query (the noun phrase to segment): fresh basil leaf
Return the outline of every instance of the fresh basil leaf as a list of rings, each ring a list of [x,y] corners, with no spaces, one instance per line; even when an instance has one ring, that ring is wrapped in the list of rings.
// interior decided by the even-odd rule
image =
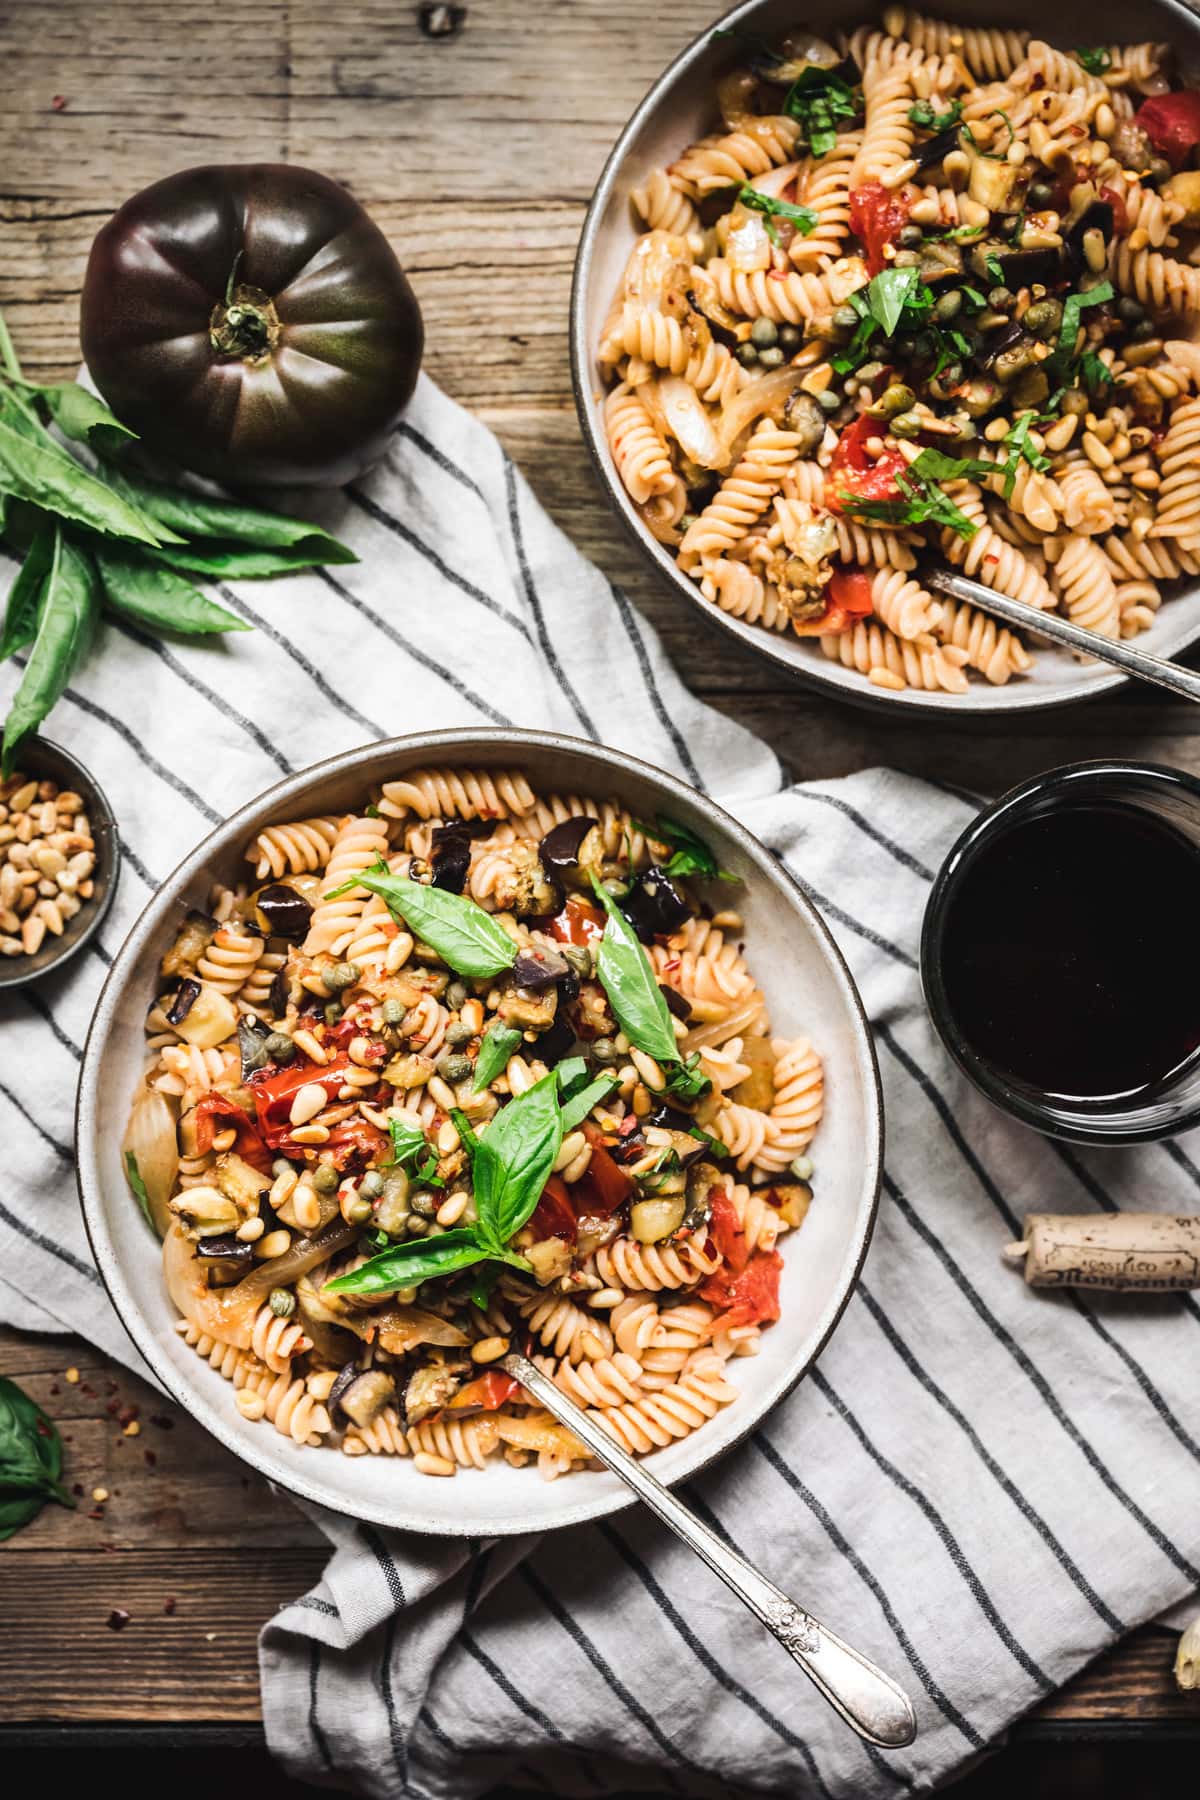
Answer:
[[[678,1061],[665,1070],[666,1078],[666,1092],[688,1101],[698,1100],[710,1090],[711,1082],[701,1071],[699,1052],[693,1052],[685,1062]]]
[[[185,490],[166,487],[120,470],[108,474],[113,485],[150,517],[190,539],[210,539],[267,550],[295,552],[291,568],[306,563],[351,563],[359,560],[353,551],[319,526],[307,520],[226,501],[211,499]]]
[[[715,856],[706,841],[684,824],[659,813],[653,826],[636,820],[637,830],[672,848],[673,854],[663,865],[665,874],[674,877],[694,877],[737,882],[740,878],[720,868]]]
[[[556,1066],[555,1071],[558,1081],[560,1097],[565,1100],[588,1080],[588,1066],[585,1058],[580,1055],[575,1055],[559,1062]]]
[[[502,1265],[497,1261],[489,1261],[479,1268],[471,1286],[470,1295],[471,1302],[482,1311],[486,1311],[489,1304],[492,1291],[502,1272]]]
[[[166,630],[188,636],[249,630],[253,628],[227,608],[207,597],[172,571],[141,555],[97,544],[95,554],[104,590],[105,603],[113,612],[157,634]]]
[[[993,253],[985,257],[985,267],[988,274],[998,285],[1004,285],[1005,280],[1003,267]]]
[[[126,1151],[124,1155],[124,1163],[127,1182],[138,1203],[144,1217],[157,1236],[157,1230],[147,1190],[141,1176],[136,1156],[133,1151]]]
[[[381,858],[376,869],[359,874],[325,897],[335,898],[361,885],[384,899],[394,917],[408,925],[456,973],[472,979],[489,979],[511,968],[516,957],[517,946],[495,919],[469,898],[391,874]]]
[[[1085,292],[1073,292],[1065,299],[1056,351],[1050,362],[1056,369],[1068,366],[1074,359],[1075,347],[1081,324],[1081,315],[1084,310],[1114,300],[1114,289],[1109,281],[1103,280]]]
[[[915,267],[885,269],[873,278],[866,289],[866,299],[871,315],[890,339],[898,325],[905,306],[911,302],[917,291],[920,279],[919,270]]]
[[[13,409],[6,403],[0,423],[0,491],[39,506],[65,520],[89,527],[103,535],[157,547],[163,540],[151,521],[111,487],[90,474],[73,457],[49,440],[39,441],[15,426]]]
[[[3,628],[0,637],[0,661],[5,660],[34,640],[47,576],[53,567],[57,540],[54,525],[44,519],[10,587]]]
[[[674,1064],[682,1069],[672,1019],[651,964],[635,932],[610,895],[593,873],[590,880],[609,917],[597,953],[597,972],[618,1023],[635,1047],[657,1060],[666,1075]],[[711,1084],[703,1077],[676,1090],[695,1098],[708,1090]]]
[[[204,544],[172,545],[153,552],[155,559],[176,572],[206,575],[213,579],[236,580],[269,579],[327,563],[331,560],[318,546],[299,545],[292,548],[266,549],[208,540]]]
[[[896,478],[900,494],[896,499],[863,500],[848,492],[839,491],[838,497],[843,511],[850,516],[870,521],[895,525],[919,524],[930,522],[952,529],[966,540],[973,538],[978,529],[937,485],[928,485],[913,473],[913,464],[907,472],[898,474]],[[989,464],[989,472],[995,471]]]
[[[0,1542],[5,1542],[40,1513],[48,1497],[44,1493],[35,1492],[26,1494],[16,1494],[0,1496]]]
[[[932,448],[922,450],[906,472],[922,480],[937,481],[992,476],[996,471],[996,466],[992,463],[972,458],[952,458]]]
[[[425,1185],[442,1188],[445,1184],[437,1175],[438,1156],[434,1147],[429,1144],[421,1128],[393,1115],[388,1121],[393,1148],[393,1161]]]
[[[811,65],[803,70],[784,97],[783,112],[799,121],[813,156],[822,156],[835,147],[837,137],[837,121],[856,118],[859,108],[859,101],[853,89],[837,74]]]
[[[1110,369],[1094,351],[1088,351],[1079,359],[1078,370],[1078,377],[1091,394],[1098,394],[1103,388],[1114,386],[1114,378]]]
[[[499,1253],[535,1210],[561,1145],[563,1130],[555,1075],[552,1071],[508,1104],[494,1117],[478,1141],[474,1160],[474,1190],[480,1238]]]
[[[936,114],[929,100],[919,100],[910,107],[908,117],[910,122],[929,131],[936,136],[948,130],[961,119],[963,107],[961,99],[951,100],[949,108],[945,113]]]
[[[470,1120],[461,1108],[455,1107],[450,1109],[450,1116],[457,1130],[461,1144],[469,1156],[473,1158],[479,1141]]]
[[[128,443],[136,440],[138,435],[123,425],[100,399],[76,382],[39,388],[38,397],[47,407],[54,422],[65,436],[85,443],[103,457],[118,456]]]
[[[782,218],[793,224],[804,235],[810,234],[819,222],[819,215],[811,208],[795,205],[760,192],[750,184],[745,184],[739,189],[738,199],[747,209],[766,215],[769,221],[776,218]]]
[[[593,1079],[588,1085],[571,1096],[562,1104],[562,1130],[564,1137],[579,1126],[589,1115],[596,1105],[603,1101],[619,1084],[619,1077],[613,1073],[605,1073]]]
[[[482,1038],[475,1068],[473,1092],[479,1092],[487,1087],[505,1068],[522,1041],[522,1034],[520,1030],[496,1019]]]
[[[473,1228],[451,1229],[433,1240],[420,1239],[391,1247],[348,1273],[324,1284],[324,1291],[335,1294],[382,1294],[416,1286],[425,1281],[457,1272],[487,1259],[492,1253],[482,1245]]]
[[[1112,67],[1112,56],[1104,46],[1095,47],[1076,47],[1074,53],[1078,61],[1087,72],[1095,76],[1102,76]]]
[[[41,1498],[52,1497],[71,1509],[75,1502],[60,1483],[62,1467],[62,1442],[55,1425],[27,1394],[8,1378],[0,1377],[0,1489],[16,1490],[22,1494],[38,1494]]]
[[[56,548],[52,567],[45,580],[37,631],[21,681],[10,707],[4,729],[0,774],[10,775],[20,746],[54,707],[87,649],[99,607],[98,583],[92,558],[72,545],[60,528],[56,527]]]

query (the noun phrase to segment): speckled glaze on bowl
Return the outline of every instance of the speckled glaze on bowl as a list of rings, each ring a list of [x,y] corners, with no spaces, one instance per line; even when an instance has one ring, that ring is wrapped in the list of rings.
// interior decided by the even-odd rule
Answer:
[[[61,936],[47,934],[35,955],[0,958],[0,993],[23,987],[61,968],[83,948],[103,924],[115,895],[120,865],[120,849],[115,821],[105,795],[85,765],[59,745],[35,735],[24,742],[16,762],[23,773],[34,779],[56,781],[60,790],[81,795],[95,842],[94,892],[90,900],[81,903],[79,913],[65,922]]]
[[[641,102],[608,157],[584,222],[577,254],[571,300],[570,339],[574,391],[582,432],[610,504],[645,556],[699,619],[801,681],[833,692],[848,701],[876,709],[958,718],[968,714],[1015,714],[1109,693],[1130,678],[1100,663],[1079,663],[1065,652],[1037,646],[1033,671],[998,688],[976,678],[965,695],[876,689],[864,676],[826,659],[816,643],[738,620],[701,596],[698,585],[679,569],[671,552],[649,534],[617,473],[603,425],[604,385],[595,350],[638,230],[629,196],[651,171],[678,159],[685,147],[713,129],[714,71],[728,62],[733,46],[724,34],[735,29],[770,40],[798,23],[827,35],[881,19],[882,5],[841,5],[835,0],[750,0],[714,22],[674,60]],[[1061,47],[1149,38],[1174,45],[1180,70],[1200,79],[1200,18],[1180,0],[1147,0],[1134,14],[1115,0],[1063,0],[1049,19],[1023,0],[954,0],[921,10],[968,25],[1029,29]],[[1200,638],[1200,581],[1182,584],[1137,643],[1148,652],[1169,659]]]
[[[776,1031],[811,1035],[826,1061],[827,1110],[816,1145],[815,1201],[792,1254],[785,1248],[781,1320],[764,1333],[762,1355],[736,1364],[742,1397],[697,1433],[653,1457],[654,1473],[669,1484],[685,1479],[736,1443],[801,1377],[830,1335],[855,1285],[874,1222],[882,1154],[882,1105],[871,1035],[852,979],[822,920],[776,860],[729,815],[681,783],[624,754],[563,736],[479,729],[421,734],[367,746],[301,772],[256,799],[207,837],[163,884],[134,927],[110,971],[88,1036],[77,1101],[78,1186],[91,1245],[114,1306],[142,1355],[173,1397],[229,1449],[288,1490],[349,1517],[435,1535],[498,1535],[556,1528],[595,1518],[633,1503],[627,1489],[611,1473],[586,1471],[550,1484],[502,1462],[445,1482],[422,1477],[406,1459],[344,1456],[335,1450],[298,1447],[265,1424],[249,1424],[235,1410],[232,1387],[181,1341],[162,1278],[160,1253],[124,1183],[120,1146],[130,1100],[145,1065],[143,1021],[156,988],[158,961],[188,906],[202,904],[212,879],[243,870],[242,848],[268,822],[348,809],[373,784],[423,766],[521,767],[536,788],[604,797],[616,793],[641,817],[663,809],[706,835],[723,864],[741,877],[748,952],[764,983]]]

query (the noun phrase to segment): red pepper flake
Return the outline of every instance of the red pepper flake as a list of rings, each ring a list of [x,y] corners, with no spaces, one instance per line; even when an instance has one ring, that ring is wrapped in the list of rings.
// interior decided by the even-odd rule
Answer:
[[[141,1408],[135,1404],[126,1407],[118,1412],[119,1423],[125,1426],[138,1417]]]
[[[87,1516],[91,1519],[98,1521],[103,1520],[104,1516],[103,1508],[98,1506],[89,1512]]]
[[[144,1459],[147,1464],[152,1467],[156,1466],[157,1460],[156,1453],[148,1449],[144,1453]]]
[[[81,1393],[89,1397],[96,1397],[96,1390],[90,1384],[85,1383],[81,1385]]]
[[[50,1396],[57,1396],[60,1391],[57,1384],[52,1384],[49,1390]]]
[[[164,1430],[170,1430],[174,1428],[175,1421],[167,1415],[150,1415],[150,1423]]]
[[[78,1483],[73,1484],[72,1491],[76,1497],[82,1497],[84,1493],[84,1489],[82,1484],[77,1482]]]
[[[109,1628],[114,1631],[120,1631],[130,1622],[132,1614],[121,1608],[114,1608],[110,1613],[106,1622]]]
[[[114,1380],[109,1380],[106,1384],[106,1392],[111,1395],[119,1393],[119,1388],[118,1383]]]
[[[67,98],[63,95],[59,94],[52,97],[51,106],[53,111],[57,112],[61,112],[65,111],[69,103]]]
[[[169,1617],[175,1616],[177,1603],[175,1597],[168,1597],[163,1604],[163,1614]]]
[[[115,1418],[120,1410],[120,1403],[119,1399],[112,1399],[106,1405],[105,1410],[108,1415]]]

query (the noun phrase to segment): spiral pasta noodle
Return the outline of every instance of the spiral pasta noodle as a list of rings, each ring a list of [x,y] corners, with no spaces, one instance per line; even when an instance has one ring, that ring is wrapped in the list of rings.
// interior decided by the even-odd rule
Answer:
[[[255,863],[255,873],[259,880],[271,878],[278,880],[286,874],[319,872],[327,862],[341,821],[334,815],[270,826],[260,832],[244,851],[245,859]]]

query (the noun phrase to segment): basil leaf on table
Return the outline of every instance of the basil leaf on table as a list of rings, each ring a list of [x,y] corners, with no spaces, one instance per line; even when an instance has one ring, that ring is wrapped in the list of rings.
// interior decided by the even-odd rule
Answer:
[[[469,898],[391,874],[381,857],[376,869],[360,873],[325,897],[336,898],[359,886],[383,898],[395,918],[408,925],[456,974],[474,979],[488,979],[510,969],[517,955],[517,945],[491,916]]]
[[[0,1542],[5,1542],[39,1513],[45,1503],[45,1497],[41,1493],[4,1495],[0,1490]]]
[[[64,435],[74,440],[83,442],[102,456],[118,454],[128,443],[137,439],[137,434],[125,427],[99,398],[75,381],[40,388],[37,395],[46,405],[55,424]]]
[[[169,568],[158,566],[144,557],[104,545],[96,545],[95,554],[103,585],[106,605],[117,614],[156,633],[169,630],[183,635],[200,635],[253,629],[229,609],[205,596]]]
[[[108,536],[157,547],[163,540],[151,522],[110,486],[96,479],[65,451],[16,427],[14,411],[6,405],[0,424],[0,491],[42,507],[64,519],[83,525]]]
[[[44,520],[10,587],[3,627],[0,631],[0,662],[32,642],[36,635],[38,618],[46,579],[53,565],[56,545],[55,529],[49,521]]]
[[[62,694],[87,649],[99,607],[99,586],[92,558],[77,548],[56,526],[54,559],[45,579],[37,631],[22,678],[5,721],[0,772],[6,777],[12,770],[20,744],[38,727]]]
[[[325,1291],[332,1293],[379,1294],[416,1286],[425,1280],[454,1273],[489,1258],[492,1253],[481,1245],[474,1231],[468,1227],[447,1231],[433,1240],[417,1240],[385,1250],[356,1269],[325,1284]]]
[[[207,575],[215,579],[265,579],[298,571],[332,561],[346,561],[344,557],[332,557],[318,544],[273,549],[248,547],[211,540],[206,544],[167,545],[153,553],[154,559],[177,571]]]
[[[497,1113],[479,1139],[474,1158],[474,1191],[480,1237],[497,1254],[503,1253],[506,1242],[525,1224],[537,1205],[561,1147],[563,1126],[555,1075],[552,1071]]]
[[[429,1144],[422,1129],[392,1115],[388,1121],[392,1141],[394,1162],[426,1185],[440,1187],[446,1185],[437,1175],[438,1156],[433,1146]]]
[[[488,1086],[505,1068],[522,1041],[521,1030],[496,1021],[489,1028],[482,1038],[476,1065],[472,1091],[477,1093]]]
[[[0,1540],[11,1536],[35,1515],[50,1497],[71,1509],[75,1501],[61,1484],[62,1443],[54,1424],[14,1382],[0,1376]]]
[[[290,548],[305,555],[307,560],[325,563],[350,563],[358,560],[353,550],[310,521],[180,490],[170,489],[123,471],[108,470],[105,475],[114,487],[151,518],[188,538],[215,539],[267,549],[284,550]]]

